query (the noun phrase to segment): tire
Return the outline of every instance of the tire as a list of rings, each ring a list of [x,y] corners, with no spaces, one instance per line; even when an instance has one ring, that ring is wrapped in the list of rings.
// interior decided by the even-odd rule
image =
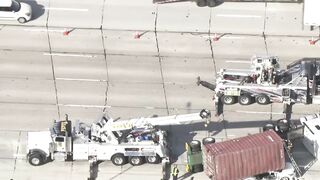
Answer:
[[[269,123],[269,124],[264,125],[263,128],[263,132],[271,130],[275,130],[275,128],[274,124]]]
[[[126,157],[122,154],[116,154],[112,156],[111,159],[112,163],[117,166],[121,166],[127,163],[127,161]]]
[[[253,100],[253,98],[248,94],[244,94],[240,96],[239,95],[238,100],[239,104],[244,105],[248,105],[252,104]]]
[[[36,166],[42,165],[44,163],[44,159],[42,155],[37,153],[36,153],[29,155],[28,160],[31,165]]]
[[[152,164],[158,164],[160,162],[160,158],[159,155],[155,155],[157,156],[146,156],[145,159],[147,163]]]
[[[207,1],[205,0],[197,0],[196,2],[197,6],[202,7],[208,6],[207,5]]]
[[[289,126],[288,121],[284,119],[281,119],[277,121],[277,124],[279,131],[284,132],[288,132],[289,130]]]
[[[220,5],[225,1],[221,0],[207,0],[207,6],[210,7],[215,7]]]
[[[197,152],[201,151],[201,145],[200,141],[196,140],[194,140],[190,142],[189,145],[191,149],[191,152]]]
[[[144,160],[142,156],[130,156],[129,159],[129,163],[134,166],[138,166],[142,164],[143,164]]]
[[[211,137],[207,137],[202,139],[202,144],[204,145],[208,144],[215,143],[215,138]]]
[[[290,180],[290,178],[288,177],[283,177],[279,180]]]
[[[194,165],[192,169],[192,172],[195,173],[202,172],[203,170],[203,165],[201,164],[196,164],[198,165]]]
[[[200,116],[200,117],[204,119],[207,118],[211,117],[211,113],[210,110],[204,109],[202,111],[201,109]]]
[[[231,96],[223,95],[221,98],[221,99],[223,103],[223,104],[227,105],[231,105],[236,103],[236,99],[235,96]]]
[[[26,19],[24,17],[20,17],[19,19],[18,17],[18,22],[22,24],[25,23],[26,23]]]
[[[267,95],[261,94],[259,95],[257,95],[256,98],[255,97],[257,103],[261,105],[265,105],[270,103],[270,99]]]

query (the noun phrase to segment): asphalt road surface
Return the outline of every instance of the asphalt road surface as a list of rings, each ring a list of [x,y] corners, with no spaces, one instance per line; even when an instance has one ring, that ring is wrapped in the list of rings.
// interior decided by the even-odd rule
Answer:
[[[311,31],[302,25],[302,4],[268,3],[227,3],[215,8],[200,8],[190,2],[161,5],[154,5],[151,0],[83,0],[79,1],[73,0],[23,0],[31,5],[34,13],[31,21],[25,24],[19,24],[14,21],[0,21],[0,156],[0,179],[28,180],[85,179],[89,176],[89,162],[52,162],[40,167],[33,167],[25,160],[27,131],[46,130],[55,119],[63,119],[65,113],[72,119],[92,123],[105,112],[114,117],[125,119],[132,117],[150,116],[154,114],[163,115],[197,112],[204,108],[214,111],[211,91],[196,85],[196,79],[199,75],[204,80],[213,82],[217,71],[221,68],[249,68],[251,55],[279,55],[282,67],[302,57],[320,57],[319,44],[310,45],[309,40],[318,36],[320,31]],[[168,127],[169,131],[174,132],[170,139],[173,144],[173,155],[180,158],[176,161],[183,176],[185,160],[184,143],[189,141],[213,135],[219,140],[238,137],[258,132],[264,124],[283,117],[282,103],[260,106],[254,104],[247,106],[234,105],[225,107],[224,120],[212,116],[212,122],[207,128],[201,124],[185,127]],[[140,167],[132,167],[128,165],[116,167],[109,162],[102,162],[99,167],[98,179],[161,179],[161,165],[144,165]],[[319,112],[319,105],[295,105],[293,111],[294,119],[306,114]],[[316,164],[304,175],[305,179],[314,179],[320,175],[320,166]],[[207,179],[203,172],[192,176],[196,179]],[[213,41],[213,37],[228,33],[217,41]]]

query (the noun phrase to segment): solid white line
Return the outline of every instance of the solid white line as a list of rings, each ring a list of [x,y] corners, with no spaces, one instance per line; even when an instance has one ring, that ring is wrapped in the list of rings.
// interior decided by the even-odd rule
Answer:
[[[106,82],[107,80],[93,79],[85,79],[71,78],[56,78],[56,80],[60,80],[73,81],[80,81],[95,82]]]
[[[25,158],[27,156],[24,154],[13,154],[13,157],[18,158]]]
[[[111,108],[111,106],[107,105],[108,106],[93,105],[83,105],[69,104],[58,104],[59,106],[74,107],[83,107],[88,108],[86,107],[93,108]]]
[[[147,106],[143,107],[146,109],[155,109],[155,107]]]
[[[24,29],[24,31],[39,32],[48,32],[46,31],[51,32],[63,32],[66,30],[53,30],[47,29],[49,30],[45,29]]]
[[[234,111],[237,112],[241,113],[256,114],[284,114],[281,112],[266,112],[252,111]]]
[[[220,38],[224,39],[245,39],[245,37],[233,36],[224,36]]]
[[[64,56],[69,57],[67,56],[72,57],[80,57],[91,58],[95,58],[96,56],[97,55],[85,54],[75,54],[59,53],[43,53],[43,55],[50,56]]]
[[[250,64],[251,62],[252,61],[248,61],[234,60],[228,60],[224,62],[231,63],[243,63]]]
[[[63,8],[49,7],[45,7],[42,9],[50,10],[54,10],[69,11],[80,11],[87,12],[88,10],[89,9],[84,9],[70,8]]]
[[[260,18],[263,16],[253,15],[238,15],[234,14],[236,15],[230,14],[218,14],[215,16],[222,17],[226,17],[241,18]]]

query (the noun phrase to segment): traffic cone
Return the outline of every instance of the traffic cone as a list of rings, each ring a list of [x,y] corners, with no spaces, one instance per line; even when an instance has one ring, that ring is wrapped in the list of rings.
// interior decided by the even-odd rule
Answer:
[[[215,33],[212,39],[213,41],[217,41],[221,38]]]
[[[141,35],[139,32],[135,32],[134,37],[136,39],[140,39]]]
[[[70,30],[65,29],[63,33],[64,36],[68,36],[70,32]]]
[[[311,40],[309,40],[310,45],[315,45],[316,41],[317,40],[314,40],[313,36]]]

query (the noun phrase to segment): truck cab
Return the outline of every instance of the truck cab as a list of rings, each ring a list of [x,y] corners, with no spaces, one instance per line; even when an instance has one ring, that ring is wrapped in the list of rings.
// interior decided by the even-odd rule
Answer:
[[[31,6],[25,3],[16,1],[17,0],[1,0],[0,3],[0,20],[16,20],[20,23],[25,23],[31,19],[32,11]]]

